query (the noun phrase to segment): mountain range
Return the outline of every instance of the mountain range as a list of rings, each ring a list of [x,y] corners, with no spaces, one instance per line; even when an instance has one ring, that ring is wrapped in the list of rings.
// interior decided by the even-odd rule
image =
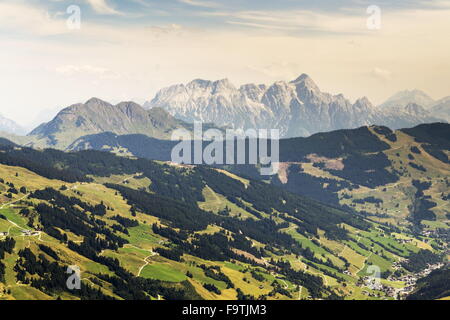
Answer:
[[[84,104],[76,104],[64,109],[56,115],[52,121],[41,125],[28,134],[29,140],[27,144],[37,147],[51,147],[60,149],[64,149],[72,143],[78,138],[82,136],[99,133],[108,132],[119,134],[141,134],[160,139],[170,139],[172,130],[180,128],[190,130],[191,125],[180,120],[176,119],[160,108],[153,108],[147,111],[137,104],[133,102],[124,102],[114,105],[93,97]]]
[[[450,97],[446,97],[446,98],[441,99],[436,102],[431,109],[432,114],[437,117],[439,117],[446,120],[446,121],[450,122]]]
[[[20,135],[25,133],[25,131],[22,127],[12,120],[9,119],[1,115],[0,116],[0,132],[8,134],[11,134]]]
[[[216,125],[245,130],[251,128],[279,128],[282,137],[289,137],[308,136],[318,132],[355,128],[366,125],[384,125],[394,129],[413,126],[423,123],[435,122],[440,119],[432,115],[430,111],[424,108],[421,103],[429,104],[431,99],[427,99],[418,94],[411,102],[405,103],[405,93],[391,99],[388,104],[397,107],[387,108],[374,106],[367,98],[363,97],[352,103],[341,94],[334,95],[321,91],[310,76],[303,74],[291,82],[279,81],[269,86],[252,84],[236,87],[227,79],[217,81],[195,80],[185,85],[179,84],[163,89],[157,93],[154,99],[144,104],[147,109],[157,107],[165,110],[175,117],[188,122],[198,121],[215,123]]]
[[[426,219],[447,221],[446,212],[450,212],[450,206],[445,200],[448,189],[450,142],[450,124],[439,123],[421,125],[414,128],[393,131],[386,127],[374,126],[320,133],[304,138],[303,137],[279,140],[280,162],[278,174],[270,177],[260,176],[257,166],[250,165],[216,166],[242,176],[266,181],[295,193],[335,206],[358,205],[358,210],[372,214],[389,216],[398,221],[407,217],[413,220],[414,212],[429,213]],[[67,150],[73,151],[94,150],[113,152],[117,154],[163,161],[171,161],[171,151],[177,142],[160,140],[141,135],[116,135],[109,132],[82,137],[74,142]],[[418,206],[416,196],[410,192],[414,181],[420,179],[431,181],[434,190],[428,194],[427,209]],[[373,206],[360,201],[366,197],[379,198]],[[204,142],[204,148],[209,142]],[[226,149],[222,152],[226,156]],[[398,202],[401,206],[395,207]]]
[[[388,99],[388,100],[379,106],[385,110],[393,109],[404,108],[408,105],[418,105],[430,112],[432,116],[449,121],[450,121],[450,96],[443,98],[439,100],[435,100],[428,95],[424,92],[420,90],[414,89],[416,90],[407,90],[399,92]]]
[[[448,259],[449,227],[449,183],[450,124],[435,123],[397,131],[382,127],[366,127],[317,134],[307,138],[284,139],[280,142],[282,162],[281,171],[270,181],[260,181],[261,177],[252,178],[256,167],[228,167],[186,166],[134,157],[120,157],[111,153],[92,150],[65,152],[50,149],[40,150],[16,145],[4,139],[0,140],[0,299],[43,299],[194,300],[270,300],[360,299],[447,298],[450,291],[445,283],[449,273],[442,267]],[[82,276],[80,291],[67,288],[68,266],[77,266]],[[144,151],[146,135],[139,135],[142,139],[130,139]],[[371,277],[374,266],[378,268],[380,282],[374,284]],[[115,134],[100,133],[93,136],[108,136],[113,142]]]
[[[304,74],[290,82],[279,81],[270,86],[249,84],[237,88],[227,79],[217,81],[195,80],[186,85],[180,84],[163,89],[150,101],[141,106],[133,102],[124,102],[114,105],[96,98],[64,108],[52,120],[37,127],[26,136],[21,136],[21,129],[11,121],[0,118],[0,131],[2,136],[21,145],[43,148],[49,147],[63,150],[80,147],[83,137],[104,133],[111,133],[119,136],[141,134],[157,140],[169,140],[174,129],[183,128],[192,131],[194,121],[206,122],[205,127],[232,128],[241,130],[252,129],[279,129],[281,138],[309,136],[316,133],[374,125],[386,126],[392,129],[411,127],[424,123],[445,122],[450,120],[450,97],[435,101],[419,90],[405,91],[398,93],[379,106],[374,106],[365,96],[352,103],[341,94],[334,95],[321,91],[309,75]]]
[[[384,103],[379,106],[382,108],[396,108],[400,107],[400,108],[404,107],[409,104],[413,103],[421,106],[426,109],[428,109],[436,103],[436,101],[423,91],[415,89],[416,90],[407,90],[401,91],[388,98]]]

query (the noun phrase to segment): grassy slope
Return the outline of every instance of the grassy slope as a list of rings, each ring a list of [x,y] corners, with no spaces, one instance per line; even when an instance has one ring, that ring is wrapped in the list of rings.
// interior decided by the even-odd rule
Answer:
[[[272,290],[274,280],[289,291],[293,299],[306,298],[310,295],[305,288],[297,288],[275,273],[262,272],[265,281],[259,281],[253,278],[249,271],[256,268],[240,262],[230,263],[208,261],[187,255],[183,257],[184,263],[172,261],[154,254],[154,249],[166,245],[165,239],[153,233],[150,226],[154,223],[162,223],[157,218],[138,212],[136,218],[140,225],[129,229],[130,236],[121,235],[129,240],[129,244],[115,252],[108,250],[101,253],[107,256],[118,258],[122,266],[134,274],[149,278],[173,282],[179,282],[187,279],[186,275],[188,271],[193,274],[193,278],[189,280],[204,299],[232,299],[236,297],[236,289],[227,289],[225,283],[206,277],[199,265],[217,266],[246,294],[258,295],[267,294]],[[357,286],[358,276],[364,276],[369,262],[381,266],[383,271],[390,269],[392,263],[400,258],[393,252],[387,252],[374,242],[388,243],[402,252],[408,249],[412,251],[428,246],[424,242],[417,240],[410,245],[399,245],[394,239],[406,235],[387,235],[377,231],[367,232],[346,226],[350,232],[351,240],[344,243],[327,239],[322,235],[314,241],[296,232],[295,228],[291,226],[283,231],[294,237],[304,248],[308,247],[314,252],[315,256],[323,261],[330,259],[332,263],[340,268],[345,267],[342,257],[350,262],[349,275],[321,264],[313,263],[315,267],[306,266],[307,259],[286,255],[266,257],[266,259],[289,260],[295,269],[322,277],[325,283],[337,292],[346,293],[348,299],[365,299],[370,298],[362,292],[374,292]],[[50,299],[56,297],[50,297],[39,291],[24,285],[15,283],[14,266],[18,250],[27,246],[37,253],[37,244],[43,243],[55,249],[67,265],[77,265],[81,267],[84,281],[88,281],[98,273],[109,273],[108,269],[71,251],[54,239],[43,233],[39,236],[29,237],[20,236],[20,228],[25,228],[27,221],[17,213],[19,208],[7,205],[1,211],[11,222],[0,219],[0,228],[10,228],[17,242],[15,253],[7,256],[5,260],[7,268],[7,285],[12,294],[0,298],[5,299]],[[120,194],[100,184],[90,183],[67,185],[69,189],[63,192],[67,195],[78,197],[87,203],[98,204],[102,201],[111,209],[102,219],[110,225],[114,223],[108,218],[118,215],[130,218],[129,206]],[[0,171],[7,180],[19,187],[30,181],[26,186],[31,190],[47,187],[59,188],[63,183],[59,181],[45,179],[35,174],[19,168],[0,166]],[[241,214],[242,218],[251,217],[249,213],[231,203],[223,196],[206,187],[204,191],[206,201],[199,204],[203,209],[216,212],[228,206],[232,211],[232,215]],[[117,183],[126,181],[129,187],[140,188],[151,181],[132,181],[126,176],[115,176],[110,179]],[[220,296],[203,289],[202,284],[214,284],[222,291]],[[358,246],[359,241],[368,247],[373,247],[372,251],[383,252],[379,255]],[[218,231],[219,227],[211,225],[202,232],[213,233]],[[320,270],[327,270],[336,276],[325,275]],[[346,286],[339,282],[337,277],[346,279]],[[278,294],[274,298],[289,299],[289,297]],[[401,287],[402,283],[391,283],[392,286]],[[105,292],[112,295],[108,288],[103,288]],[[69,295],[63,297],[69,299],[74,298]],[[25,195],[18,195],[16,200]],[[12,221],[20,227],[13,226]],[[17,178],[15,172],[20,173]]]

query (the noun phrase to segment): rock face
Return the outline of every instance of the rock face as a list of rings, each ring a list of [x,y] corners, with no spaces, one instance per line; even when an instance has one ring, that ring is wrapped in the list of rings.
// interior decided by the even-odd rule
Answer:
[[[57,148],[63,149],[69,145],[78,138],[85,135],[107,132],[123,135],[126,134],[141,134],[160,139],[169,139],[171,134],[172,130],[179,128],[188,128],[189,125],[180,120],[176,119],[165,111],[159,108],[154,108],[150,110],[146,110],[139,105],[133,102],[123,102],[116,105],[113,105],[96,98],[92,98],[84,104],[76,104],[62,110],[52,121],[42,124],[31,132],[28,136],[34,139],[34,146],[51,146]]]
[[[185,85],[181,84],[172,86],[161,90],[154,99],[144,105],[148,109],[157,107],[165,110],[175,117],[188,122],[198,121],[212,123],[222,127],[230,127],[243,130],[251,128],[279,129],[282,137],[308,136],[320,132],[352,128],[376,124],[389,126],[394,129],[413,126],[421,123],[439,121],[423,109],[419,110],[407,105],[387,110],[376,107],[366,98],[362,98],[352,103],[342,95],[334,95],[321,91],[314,81],[306,74],[302,75],[291,82],[278,81],[270,86],[249,84],[237,88],[226,79],[217,81],[195,80]]]
[[[8,134],[17,135],[24,134],[24,129],[15,122],[14,121],[0,115],[0,132]]]

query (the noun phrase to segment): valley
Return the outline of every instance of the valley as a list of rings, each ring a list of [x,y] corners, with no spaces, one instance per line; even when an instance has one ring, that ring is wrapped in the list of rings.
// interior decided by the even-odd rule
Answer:
[[[179,297],[194,299],[396,299],[405,297],[411,285],[412,266],[421,270],[428,266],[420,263],[422,254],[443,261],[448,245],[443,229],[435,224],[434,228],[422,223],[418,231],[403,218],[377,218],[377,208],[371,204],[360,208],[368,213],[363,215],[328,206],[268,184],[221,169],[177,166],[142,159],[126,158],[98,151],[83,151],[69,154],[58,151],[34,151],[30,149],[5,146],[0,154],[1,199],[0,244],[14,240],[14,247],[3,253],[4,279],[0,285],[0,299],[130,299],[172,299]],[[57,270],[72,265],[79,266],[82,272],[82,292],[70,292],[56,275],[61,271],[47,273],[39,268],[48,264]],[[379,267],[381,286],[374,287],[369,284],[372,266]],[[447,221],[439,212],[447,210],[445,200],[436,211],[437,221],[444,225]],[[388,187],[393,190],[408,182],[400,180]],[[424,191],[440,190],[439,183]],[[364,194],[356,189],[353,196],[363,198]],[[435,162],[435,171],[446,169]],[[379,215],[396,216],[388,211]],[[109,162],[107,167],[98,165]]]
[[[395,318],[422,307],[413,300],[450,300],[450,40],[450,0],[390,1],[353,1],[91,0],[0,0],[0,89],[0,304],[3,316],[9,304],[12,314],[27,317],[51,314],[60,318],[69,312],[103,318],[106,312],[138,310],[151,317],[161,313],[166,319],[239,318],[279,319],[286,312],[300,317],[308,311],[346,314],[344,305],[365,304],[380,304],[377,313],[388,313],[385,305],[393,306]]]

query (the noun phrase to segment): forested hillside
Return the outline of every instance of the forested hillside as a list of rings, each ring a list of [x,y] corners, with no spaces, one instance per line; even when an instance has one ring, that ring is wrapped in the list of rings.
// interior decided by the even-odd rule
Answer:
[[[220,167],[244,177],[260,180],[265,180],[287,190],[348,211],[356,211],[378,221],[394,224],[412,224],[416,226],[416,231],[435,232],[440,229],[448,229],[450,205],[449,199],[450,173],[449,157],[450,151],[450,125],[442,123],[420,125],[414,128],[393,131],[386,127],[377,126],[315,134],[311,137],[286,139],[280,141],[280,168],[277,175],[270,177],[260,175],[259,166],[251,165],[229,165]],[[120,136],[109,133],[82,137],[71,146],[71,150],[107,150],[123,156],[135,156],[143,158],[166,161],[171,159],[171,151],[177,142],[158,140],[141,135],[126,135]],[[203,142],[204,149],[209,142]],[[247,148],[250,142],[246,140]]]
[[[329,206],[270,184],[237,175],[218,168],[184,166],[127,157],[92,150],[68,153],[52,150],[41,151],[3,144],[0,155],[0,299],[11,299],[284,299],[391,299],[400,297],[409,292],[404,277],[416,273],[400,263],[429,251],[437,265],[443,261],[447,243],[434,233],[426,236],[415,233],[409,228],[371,219],[355,211]],[[77,266],[81,272],[81,290],[71,290],[66,287],[68,266]],[[370,285],[370,266],[377,266],[381,273],[381,286]]]

